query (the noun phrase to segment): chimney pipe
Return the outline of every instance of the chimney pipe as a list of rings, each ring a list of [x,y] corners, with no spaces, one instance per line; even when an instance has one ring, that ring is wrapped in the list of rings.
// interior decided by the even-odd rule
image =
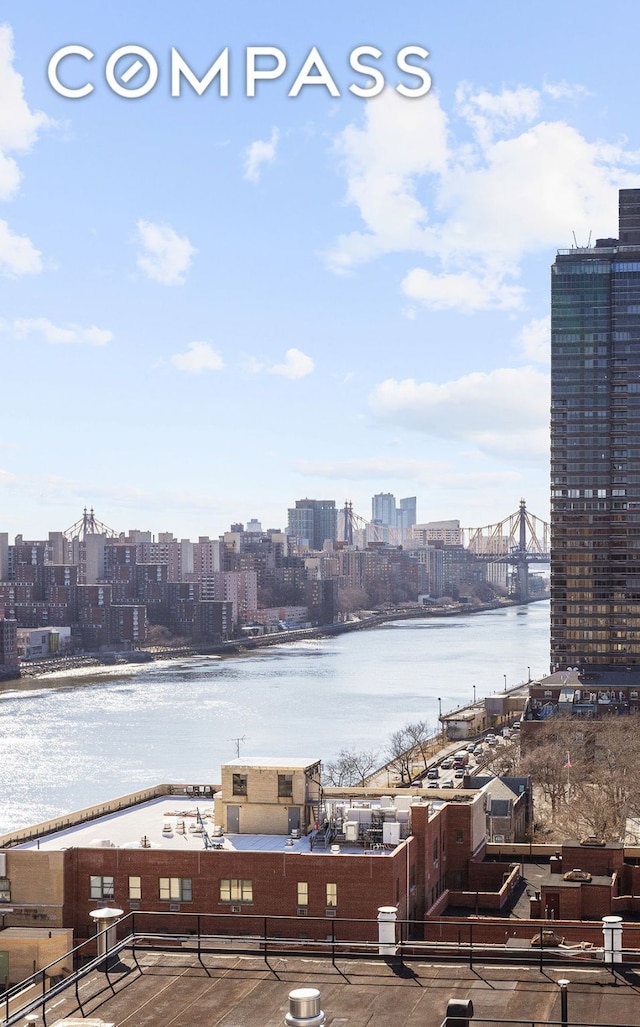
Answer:
[[[285,1017],[285,1024],[289,1027],[322,1027],[325,1023],[325,1015],[320,1006],[320,992],[314,988],[300,988],[289,993],[289,1011]]]

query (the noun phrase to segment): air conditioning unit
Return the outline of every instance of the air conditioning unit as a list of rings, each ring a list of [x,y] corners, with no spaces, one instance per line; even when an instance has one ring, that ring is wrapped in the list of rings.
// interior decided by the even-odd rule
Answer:
[[[330,906],[332,907],[326,907],[325,911],[325,915],[328,917],[334,917],[337,915],[337,911],[336,907]]]
[[[301,906],[297,907],[297,915],[300,916],[307,916],[308,914],[308,907],[304,906]]]
[[[179,903],[171,903],[169,906],[169,911],[174,912],[179,912],[181,907]]]
[[[230,912],[233,913],[240,913],[241,911],[241,906],[239,905],[231,905],[230,908]]]
[[[129,900],[129,908],[132,910],[139,910],[141,906],[140,900]]]

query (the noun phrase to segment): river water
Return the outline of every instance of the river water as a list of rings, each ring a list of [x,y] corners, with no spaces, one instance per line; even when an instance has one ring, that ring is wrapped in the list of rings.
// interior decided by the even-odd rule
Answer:
[[[238,747],[242,756],[306,757],[328,761],[343,748],[378,750],[383,764],[385,746],[392,732],[413,721],[425,719],[436,729],[439,696],[443,713],[473,700],[496,691],[519,682],[547,672],[549,657],[549,605],[540,603],[451,618],[398,621],[373,629],[325,639],[285,644],[234,658],[203,658],[111,668],[100,674],[77,672],[5,685],[0,692],[0,834],[160,782],[219,782],[220,764],[236,757]]]

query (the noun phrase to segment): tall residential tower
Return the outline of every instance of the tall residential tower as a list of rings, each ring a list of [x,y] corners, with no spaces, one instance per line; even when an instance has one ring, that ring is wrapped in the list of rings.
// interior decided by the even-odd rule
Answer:
[[[619,195],[619,238],[598,239],[594,246],[559,251],[552,269],[551,365],[551,669],[577,666],[587,672],[619,670],[640,678],[640,189],[623,189]]]

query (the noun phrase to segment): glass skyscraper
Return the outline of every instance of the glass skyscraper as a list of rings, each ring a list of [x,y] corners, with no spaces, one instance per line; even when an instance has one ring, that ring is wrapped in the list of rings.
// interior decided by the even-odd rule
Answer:
[[[576,667],[597,677],[599,671],[621,671],[640,678],[640,188],[619,191],[619,238],[597,239],[594,246],[559,251],[552,268],[551,371],[551,669]]]

